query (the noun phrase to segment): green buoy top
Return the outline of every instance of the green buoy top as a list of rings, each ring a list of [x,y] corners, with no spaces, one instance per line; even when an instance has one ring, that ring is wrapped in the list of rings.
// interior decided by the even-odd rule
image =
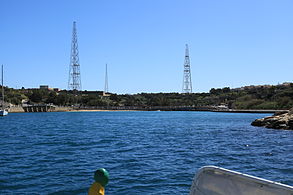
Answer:
[[[96,172],[95,170],[94,176],[94,180],[98,183],[99,183],[104,187],[106,186],[109,181],[109,174],[107,170],[103,168],[98,169]]]

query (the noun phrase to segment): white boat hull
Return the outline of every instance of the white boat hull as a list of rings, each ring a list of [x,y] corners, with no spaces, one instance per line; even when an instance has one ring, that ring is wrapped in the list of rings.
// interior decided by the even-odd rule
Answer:
[[[293,187],[275,182],[271,181],[245,174],[218,167],[212,166],[206,166],[201,168],[195,177],[191,188],[190,195],[293,195]]]
[[[4,116],[8,115],[8,111],[4,110],[0,110],[0,116]]]

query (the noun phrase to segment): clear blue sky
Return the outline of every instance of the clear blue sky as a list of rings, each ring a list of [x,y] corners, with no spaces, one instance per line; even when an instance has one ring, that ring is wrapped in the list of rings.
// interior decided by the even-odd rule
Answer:
[[[276,84],[286,82],[292,82],[293,64],[293,0],[84,0],[0,0],[0,64],[5,64],[5,84],[14,88],[30,88],[45,84],[63,89],[67,89],[72,29],[73,20],[77,22],[77,28],[80,57],[82,90],[103,90],[104,82],[105,64],[108,62],[109,91],[115,93],[168,92],[182,92],[184,52],[186,42],[190,48],[191,67],[193,88],[193,92],[205,92],[212,88],[224,87],[228,86],[234,88],[247,85],[270,84]]]

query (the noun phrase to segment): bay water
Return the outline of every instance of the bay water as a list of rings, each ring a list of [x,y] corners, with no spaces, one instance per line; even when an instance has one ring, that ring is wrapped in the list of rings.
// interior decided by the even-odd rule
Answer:
[[[29,113],[11,113],[7,116],[0,118],[0,194],[87,194],[88,188],[93,182],[93,174],[95,170],[102,167],[108,169],[110,176],[110,181],[106,188],[106,194],[188,194],[194,176],[200,167],[207,165],[213,165],[287,184],[293,185],[293,131],[266,129],[249,125],[254,120],[271,114],[218,113],[214,112],[142,112],[136,111],[122,112],[73,112]]]

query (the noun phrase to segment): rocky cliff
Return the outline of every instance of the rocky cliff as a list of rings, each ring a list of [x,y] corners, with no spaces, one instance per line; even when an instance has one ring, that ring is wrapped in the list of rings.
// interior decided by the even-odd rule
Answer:
[[[293,107],[291,110],[287,112],[283,112],[277,113],[272,116],[259,119],[257,119],[251,123],[251,125],[256,126],[262,126],[267,128],[280,129],[289,130],[293,130]]]

